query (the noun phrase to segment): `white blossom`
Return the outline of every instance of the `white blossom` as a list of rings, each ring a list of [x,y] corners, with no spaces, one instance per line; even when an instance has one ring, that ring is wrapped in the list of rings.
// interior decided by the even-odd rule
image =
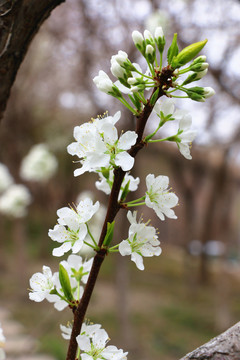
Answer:
[[[1,326],[1,322],[0,325],[0,360],[4,360],[6,357],[5,351],[3,349],[5,345],[6,340],[4,334],[3,335],[3,330]]]
[[[72,331],[72,324],[70,323],[69,322],[67,326],[60,324],[60,329],[62,332],[62,337],[66,340],[70,340]]]
[[[31,202],[31,195],[29,191],[24,185],[18,184],[14,184],[10,186],[9,186],[7,190],[4,192],[0,198],[0,212],[1,212],[6,215],[18,218],[24,217],[27,213],[27,207]]]
[[[61,246],[53,250],[53,256],[62,256],[66,251],[67,253],[70,249],[74,254],[80,251],[83,245],[83,242],[87,234],[87,228],[86,224],[99,209],[99,202],[93,203],[91,199],[87,198],[80,202],[75,209],[66,207],[62,208],[57,211],[58,219],[58,224],[54,228],[49,230],[48,234],[51,239],[58,242],[63,244]]]
[[[101,174],[103,173],[99,173],[100,180],[95,183],[96,186],[98,190],[100,190],[107,194],[107,195],[110,194],[114,178],[113,171],[111,170],[109,174],[108,180]],[[126,173],[123,181],[121,187],[119,194],[118,200],[120,200],[122,193],[124,189],[128,182],[129,182],[129,191],[136,191],[140,182],[140,181],[139,177],[135,178],[127,173]]]
[[[129,235],[127,240],[123,240],[119,245],[119,251],[122,256],[131,255],[131,260],[136,263],[137,269],[144,270],[143,260],[143,256],[147,257],[158,256],[161,254],[160,242],[156,233],[156,229],[153,227],[141,222],[141,218],[138,223],[136,219],[137,212],[131,213],[129,210],[127,216],[130,223],[129,231]]]
[[[95,332],[101,328],[101,324],[83,323],[81,328],[81,332],[80,335],[86,335],[90,337],[94,336]],[[69,340],[71,336],[72,330],[72,325],[73,324],[69,323],[66,325],[68,326],[60,325],[61,332],[62,330],[62,337],[67,340]]]
[[[163,101],[157,101],[153,109],[161,119],[166,121],[171,119],[175,119],[174,115],[175,105],[174,100],[169,98]]]
[[[54,308],[59,311],[63,310],[69,305],[67,301],[61,298],[59,295],[55,294],[48,294],[45,299],[51,303],[54,303]],[[84,289],[75,278],[71,279],[70,277],[72,273],[68,273],[70,280],[72,291],[73,298],[77,300],[80,300],[83,294]],[[59,272],[55,272],[53,275],[53,282],[55,291],[56,291],[63,297],[64,297],[64,293],[61,286],[59,278]]]
[[[175,220],[177,217],[174,212],[171,208],[177,205],[178,201],[178,197],[168,189],[169,183],[169,178],[166,176],[159,176],[155,178],[154,174],[149,174],[146,178],[146,183],[147,189],[145,201],[146,205],[154,210],[159,218],[162,220],[164,220],[166,216]]]
[[[190,149],[192,141],[193,141],[196,136],[196,132],[195,130],[191,130],[192,121],[191,116],[190,114],[185,114],[181,119],[179,123],[179,128],[177,136],[178,139],[177,142],[178,147],[182,155],[187,159],[192,159],[192,157],[190,153]]]
[[[94,331],[89,334],[88,332],[80,332],[82,333],[75,338],[81,351],[81,360],[98,360],[102,359],[107,360],[127,360],[127,352],[124,353],[123,350],[111,345],[106,347],[106,345],[109,339],[107,332],[103,329],[94,329]]]
[[[32,147],[30,151],[25,157],[22,161],[20,169],[20,174],[23,179],[29,181],[47,182],[55,173],[58,167],[58,163],[56,158],[48,149],[47,144],[39,144]]]
[[[215,95],[215,90],[213,88],[209,87],[205,87],[203,88],[204,90],[204,97],[205,99],[210,97],[214,95]]]
[[[31,292],[29,294],[29,298],[34,301],[39,302],[44,301],[42,300],[46,299],[50,292],[54,287],[54,277],[53,277],[51,269],[47,266],[43,266],[42,271],[44,272],[40,273],[40,272],[33,274],[31,278],[30,279]]]
[[[72,155],[77,155],[80,159],[82,166],[80,169],[75,170],[74,175],[77,176],[82,174],[87,171],[95,171],[111,166],[120,166],[125,172],[131,169],[134,163],[134,158],[128,154],[127,150],[128,150],[136,143],[137,135],[134,131],[128,131],[122,134],[119,139],[115,124],[120,117],[120,112],[118,112],[112,117],[109,116],[105,119],[94,119],[92,123],[83,124],[74,128],[74,136],[76,141],[68,146],[67,150]]]
[[[81,282],[85,284],[86,284],[89,276],[89,273],[91,269],[93,261],[93,259],[87,260],[88,261],[83,261],[82,257],[78,255],[70,255],[67,260],[68,261],[61,261],[61,263],[67,271],[69,275],[70,281],[73,288],[76,284],[76,282],[80,283]]]
[[[8,169],[4,164],[0,163],[0,193],[6,190],[9,186],[13,184],[14,181]]]

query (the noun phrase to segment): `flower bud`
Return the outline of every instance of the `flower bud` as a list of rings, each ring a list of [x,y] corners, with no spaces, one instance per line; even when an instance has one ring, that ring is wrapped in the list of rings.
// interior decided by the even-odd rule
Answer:
[[[137,45],[142,46],[144,42],[144,39],[142,35],[139,31],[135,30],[132,33],[132,38],[135,45]]]
[[[127,82],[129,83],[127,84],[134,85],[138,82],[136,78],[134,77],[130,77],[132,78],[128,78]]]
[[[124,68],[120,66],[118,62],[115,61],[114,63],[113,61],[110,69],[113,75],[118,78],[124,78],[125,70]]]
[[[202,63],[191,64],[190,66],[190,70],[194,71],[195,72],[203,71],[204,70],[208,68],[209,66],[210,65],[206,62],[200,62]]]
[[[198,72],[195,80],[198,80],[202,78],[207,74],[208,70],[208,68],[205,69],[205,70]]]
[[[174,57],[171,64],[173,68],[177,68],[182,66],[186,64],[194,58],[201,50],[205,45],[207,42],[207,38],[206,40],[195,43],[192,44],[183,49],[176,57]]]
[[[155,29],[155,33],[154,36],[155,34],[155,39],[161,38],[165,37],[164,36],[163,30],[161,26],[160,26]]]
[[[207,98],[211,97],[211,96],[215,95],[215,92],[213,88],[209,87],[205,87],[204,90],[204,97]]]
[[[128,59],[128,54],[125,52],[120,50],[120,51],[117,52],[119,53],[113,56],[112,57],[111,62],[114,61],[116,61],[119,65],[123,65]]]
[[[163,31],[161,26],[160,26],[155,29],[155,41],[157,45],[159,52],[162,53],[164,49],[165,43],[166,42],[165,39]]]
[[[199,63],[206,62],[207,57],[204,55],[202,55],[193,60],[193,64]]]
[[[147,44],[149,44],[154,43],[153,36],[149,30],[145,30],[144,33],[144,38]]]
[[[154,63],[155,59],[155,50],[153,46],[149,44],[146,47],[146,49],[145,56],[147,60],[151,63]]]

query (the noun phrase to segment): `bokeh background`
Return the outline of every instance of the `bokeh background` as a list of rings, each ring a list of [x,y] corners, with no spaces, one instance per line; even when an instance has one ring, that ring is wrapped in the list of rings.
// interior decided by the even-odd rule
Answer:
[[[73,128],[108,110],[111,116],[118,110],[122,110],[121,129],[133,128],[134,120],[118,101],[98,91],[91,79],[102,69],[110,75],[110,58],[120,50],[126,51],[132,61],[143,63],[131,39],[132,30],[152,30],[159,25],[163,27],[168,47],[176,31],[180,48],[197,41],[208,39],[204,52],[210,65],[208,74],[200,83],[214,88],[217,94],[205,103],[197,103],[184,99],[176,104],[192,112],[193,126],[199,132],[192,148],[193,161],[183,159],[175,144],[159,144],[150,146],[139,154],[133,174],[141,179],[138,195],[145,191],[145,176],[149,173],[169,175],[171,185],[181,201],[176,210],[178,220],[160,221],[150,209],[141,209],[146,221],[149,217],[158,229],[163,252],[160,257],[144,260],[146,270],[142,273],[129,260],[116,255],[108,256],[104,263],[87,317],[92,321],[101,323],[110,335],[113,343],[129,352],[129,360],[171,360],[179,358],[235,323],[240,319],[240,191],[240,2],[236,0],[171,0],[167,1],[133,0],[69,0],[54,11],[35,37],[17,77],[0,130],[0,161],[7,166],[15,181],[28,186],[32,199],[26,216],[20,219],[0,214],[0,306],[8,309],[14,318],[23,324],[26,332],[39,339],[39,345],[35,351],[48,353],[60,360],[65,358],[67,343],[61,337],[59,325],[71,320],[71,311],[57,312],[50,303],[33,303],[28,300],[29,277],[45,264],[57,272],[58,260],[51,256],[53,243],[47,234],[57,221],[56,210],[75,201],[80,192],[87,190],[92,191],[96,200],[106,205],[107,197],[95,189],[96,174],[86,174],[74,179],[73,172],[76,166],[65,148],[73,141]],[[20,167],[22,160],[34,145],[44,142],[57,159],[58,167],[53,177],[46,182],[24,181],[20,175]],[[119,240],[125,238],[127,226],[119,215]]]

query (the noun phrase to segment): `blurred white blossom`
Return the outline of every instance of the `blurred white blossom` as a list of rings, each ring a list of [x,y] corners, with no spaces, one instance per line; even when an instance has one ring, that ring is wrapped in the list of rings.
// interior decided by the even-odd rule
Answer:
[[[11,185],[12,185],[14,181],[8,169],[4,164],[0,163],[0,193],[4,191]]]
[[[48,149],[47,144],[39,144],[32,147],[30,151],[22,161],[20,172],[22,179],[29,181],[33,181],[44,182],[49,180],[55,173],[58,167],[58,163],[56,158]]]
[[[28,189],[24,185],[18,184],[13,184],[6,190],[0,198],[0,212],[1,212],[6,215],[18,218],[23,217],[27,214],[27,207],[31,202],[31,195]]]
[[[3,349],[3,348],[5,345],[6,340],[4,335],[3,334],[3,330],[1,326],[1,322],[0,324],[0,360],[4,360],[6,357],[5,353]]]

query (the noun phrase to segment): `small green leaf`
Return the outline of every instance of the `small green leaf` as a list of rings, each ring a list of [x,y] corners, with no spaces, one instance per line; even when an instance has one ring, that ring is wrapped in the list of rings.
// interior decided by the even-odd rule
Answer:
[[[129,192],[130,179],[127,184],[125,186],[122,192],[122,193],[121,197],[120,202],[124,201],[124,200],[128,194]]]
[[[172,62],[173,57],[176,57],[178,54],[179,48],[178,50],[177,39],[177,33],[175,33],[173,38],[172,43],[169,48],[168,51],[167,55],[168,63],[169,64],[173,63]]]
[[[113,223],[107,223],[107,231],[106,235],[104,239],[103,245],[107,247],[109,247],[110,244],[112,240],[114,231],[115,221],[111,222]]]
[[[159,88],[157,88],[155,92],[153,94],[150,100],[150,105],[154,106],[158,98],[159,92]]]
[[[72,290],[68,273],[66,269],[64,268],[62,264],[59,264],[59,280],[64,294],[68,301],[70,301],[74,300],[72,293]]]

